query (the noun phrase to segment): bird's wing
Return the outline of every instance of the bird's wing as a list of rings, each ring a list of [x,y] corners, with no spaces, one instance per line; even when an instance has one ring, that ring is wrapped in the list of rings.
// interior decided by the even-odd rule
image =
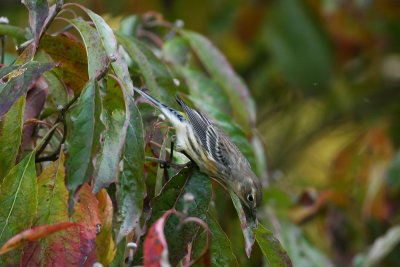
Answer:
[[[191,108],[178,96],[177,99],[178,102],[182,107],[188,118],[190,123],[193,127],[194,131],[199,138],[203,147],[211,154],[213,159],[217,162],[224,165],[230,164],[229,163],[227,148],[219,137],[224,137],[225,139],[225,134],[218,129],[203,115],[197,111]]]
[[[177,97],[177,101],[182,107],[188,118],[190,123],[193,127],[194,131],[199,138],[202,144],[206,149],[207,147],[206,134],[208,126],[212,123],[204,116],[197,111],[191,108],[178,96]]]

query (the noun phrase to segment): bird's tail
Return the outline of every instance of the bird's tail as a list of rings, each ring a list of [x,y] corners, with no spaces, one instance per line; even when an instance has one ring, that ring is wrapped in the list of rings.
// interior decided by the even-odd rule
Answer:
[[[164,104],[157,100],[147,93],[138,88],[134,88],[134,90],[146,99],[164,114],[171,123],[175,126],[178,124],[186,121],[186,118],[176,110]]]

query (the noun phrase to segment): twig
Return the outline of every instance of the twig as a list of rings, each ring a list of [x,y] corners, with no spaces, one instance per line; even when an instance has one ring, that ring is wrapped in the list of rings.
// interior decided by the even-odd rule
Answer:
[[[1,39],[1,59],[0,63],[3,64],[4,64],[5,52],[5,44],[6,36],[4,35],[0,37]]]
[[[50,141],[54,133],[54,130],[53,132],[49,134],[41,148],[36,152],[36,158],[35,162],[52,161],[56,160],[63,144],[65,143],[67,135],[68,127],[67,129],[67,124],[65,118],[65,114],[69,109],[74,102],[78,99],[78,96],[75,96],[66,106],[62,108],[58,117],[56,121],[56,124],[61,122],[63,126],[63,132],[62,139],[57,149],[51,154],[46,156],[40,157],[39,156],[44,150]]]
[[[171,161],[170,163],[169,160],[163,160],[158,158],[150,157],[146,156],[145,159],[148,161],[156,162],[162,164],[169,165],[175,168],[176,169],[180,170],[190,165],[192,162],[190,161],[184,164],[179,164]]]

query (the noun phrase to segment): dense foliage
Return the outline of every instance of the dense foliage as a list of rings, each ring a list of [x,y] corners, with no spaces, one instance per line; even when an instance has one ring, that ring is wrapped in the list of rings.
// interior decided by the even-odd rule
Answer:
[[[150,93],[172,105],[176,93],[213,119],[235,138],[236,142],[252,163],[264,185],[264,199],[257,218],[273,235],[258,224],[257,244],[253,246],[250,259],[246,256],[241,224],[231,199],[222,187],[211,181],[211,204],[205,217],[191,214],[205,222],[213,233],[209,252],[211,265],[239,262],[240,266],[269,266],[274,259],[283,259],[274,252],[275,238],[279,239],[295,266],[397,266],[400,261],[399,201],[400,91],[400,6],[396,0],[363,1],[266,0],[154,0],[138,1],[80,0],[81,4],[101,15],[114,30],[119,54],[128,67],[129,75],[135,86],[145,86],[151,90],[147,69],[152,69],[157,89]],[[88,59],[99,56],[91,52],[104,50],[102,43],[81,36],[83,24],[78,21],[53,20],[43,32],[27,29],[28,12],[17,0],[1,0],[0,15],[9,17],[10,25],[0,24],[0,41],[6,36],[5,65],[0,72],[9,73],[15,65],[24,64],[31,57],[26,41],[41,35],[34,58],[26,73],[35,83],[23,85],[31,88],[27,94],[24,113],[19,99],[6,114],[15,114],[5,121],[6,113],[0,117],[0,136],[21,136],[21,143],[0,137],[0,170],[13,168],[15,154],[17,163],[22,162],[55,124],[64,122],[60,114],[65,114],[67,135],[63,135],[63,126],[59,124],[49,143],[38,157],[50,156],[51,160],[35,165],[39,184],[51,188],[43,178],[51,162],[63,156],[53,156],[64,136],[70,137],[75,126],[79,99],[71,102],[89,80]],[[133,233],[144,232],[139,248],[143,249],[144,239],[156,217],[148,218],[150,206],[162,204],[167,196],[151,199],[167,184],[171,192],[181,185],[166,183],[165,171],[152,162],[121,169],[118,181],[126,181],[126,190],[107,180],[103,161],[114,165],[116,157],[97,154],[95,164],[104,167],[98,174],[105,179],[96,186],[105,187],[113,205],[113,220],[101,221],[103,244],[115,245],[112,241],[120,240],[112,265],[129,256],[122,243],[137,240]],[[114,147],[121,140],[136,140],[133,132],[122,137],[115,134],[126,120],[127,112],[126,94],[112,93],[106,88],[121,87],[118,81],[105,74],[106,86],[100,83],[101,113],[119,111],[108,124],[106,115],[99,116],[104,125],[98,151]],[[234,93],[221,82],[221,78],[229,83],[236,79],[219,72],[224,68],[211,48],[205,44],[196,45],[188,36],[188,28],[203,33],[225,54],[229,62],[246,82],[257,107],[254,123],[249,131],[243,118],[246,105],[234,103]],[[142,117],[143,126],[144,156],[169,157],[169,136],[174,133],[151,106],[144,103],[134,95],[135,103]],[[67,227],[66,221],[81,223],[87,218],[75,215],[71,201],[68,215],[61,207],[57,221],[36,220],[44,213],[39,202],[30,228],[24,216],[17,217],[24,230],[48,223],[56,224],[47,233]],[[78,8],[67,5],[59,16],[71,20],[80,16],[103,38],[93,16],[89,17]],[[79,226],[69,226],[71,230],[63,230],[41,240],[65,240],[68,235],[72,244]],[[207,243],[207,231],[196,235],[197,249],[192,248],[192,259],[196,258]],[[146,225],[147,229],[136,229],[125,237],[120,231],[140,216],[140,226]],[[127,171],[135,169],[144,167],[145,184],[137,183]],[[64,142],[64,168],[68,179],[70,166],[68,147],[72,144],[70,139]],[[133,198],[117,206],[132,193],[132,188],[144,189],[148,196]],[[142,214],[132,212],[121,222],[119,214],[143,203]],[[65,206],[69,191],[55,189]],[[131,148],[122,148],[121,158],[125,151],[135,150],[129,156],[137,155],[137,144],[131,143]],[[114,63],[107,72],[122,81]],[[106,129],[115,129],[112,140],[104,141]],[[158,218],[173,205],[154,210]],[[41,26],[43,21],[37,16],[28,23]],[[16,74],[10,82],[20,84],[24,79]],[[110,202],[99,199],[97,203],[101,210]],[[88,149],[77,154],[92,158]],[[184,202],[177,202],[177,210],[183,212]],[[24,120],[23,132],[9,125],[21,125]],[[83,170],[71,169],[89,174],[94,171],[90,168]],[[168,178],[175,177],[175,170],[170,168]],[[43,63],[58,63],[57,67],[36,64]],[[182,163],[186,160],[177,154],[175,160]],[[112,240],[106,230],[112,224]],[[37,199],[43,199],[43,191],[38,190]],[[269,253],[269,263],[264,259],[263,253]],[[177,220],[173,213],[168,220]],[[93,242],[94,234],[86,236]],[[215,227],[224,230],[216,234]],[[136,163],[130,159],[124,163]]]
[[[143,264],[147,266],[187,265],[216,266],[238,265],[229,238],[218,223],[213,190],[220,185],[201,173],[194,165],[178,170],[163,167],[149,158],[164,160],[170,156],[169,141],[173,131],[153,107],[139,98],[134,97],[134,86],[147,88],[154,97],[176,108],[175,95],[180,94],[227,132],[249,160],[254,170],[261,176],[265,173],[264,154],[259,138],[255,133],[255,108],[246,86],[221,53],[204,36],[170,23],[155,15],[130,16],[122,20],[119,31],[113,31],[101,16],[78,4],[63,4],[61,0],[51,7],[46,1],[27,1],[23,3],[29,10],[29,30],[25,31],[13,26],[3,25],[3,31],[16,42],[20,54],[13,63],[0,67],[0,109],[1,121],[0,152],[0,259],[2,266],[22,265],[89,266],[96,262],[106,265],[115,266]],[[225,198],[231,198],[243,231],[245,252],[249,258],[256,241],[269,265],[291,266],[291,260],[276,238],[255,219],[234,193],[226,189]],[[65,28],[51,34],[49,29],[55,20],[65,23]],[[175,151],[173,162],[186,163],[189,159]]]

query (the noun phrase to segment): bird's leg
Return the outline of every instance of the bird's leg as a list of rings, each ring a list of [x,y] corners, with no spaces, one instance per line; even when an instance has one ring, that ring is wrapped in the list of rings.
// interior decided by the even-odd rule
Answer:
[[[173,160],[173,156],[174,146],[176,139],[176,135],[174,135],[171,137],[170,154],[169,159],[165,161],[166,162],[160,164],[160,167],[163,168],[170,168],[168,167],[172,166]]]
[[[163,160],[158,158],[148,157],[146,155],[146,160],[155,162],[160,163],[161,166],[159,167],[163,168],[167,168],[172,167],[176,169],[180,170],[186,167],[191,167],[195,165],[191,158],[184,152],[182,152],[185,156],[189,158],[189,161],[183,164],[180,164],[173,162],[173,157],[174,145],[176,141],[176,137],[174,134],[171,139],[171,151],[170,156],[168,160]],[[155,144],[159,146],[161,145],[157,144]]]

